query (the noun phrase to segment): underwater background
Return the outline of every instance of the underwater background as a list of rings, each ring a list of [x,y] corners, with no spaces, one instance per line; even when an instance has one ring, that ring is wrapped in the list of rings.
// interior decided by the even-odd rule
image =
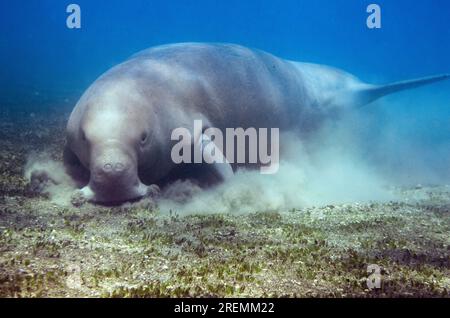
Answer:
[[[275,1],[265,0],[256,1],[178,0],[163,1],[149,0],[134,0],[125,2],[118,0],[75,1],[81,8],[81,29],[70,29],[66,27],[68,1],[36,0],[1,1],[0,7],[2,36],[0,40],[3,101],[11,101],[15,93],[24,98],[41,90],[52,92],[71,90],[81,92],[102,73],[140,50],[161,44],[192,41],[205,42],[230,42],[264,50],[283,58],[332,65],[350,72],[367,81],[389,81],[426,75],[450,72],[450,29],[448,22],[450,14],[450,3],[445,0],[416,0],[376,1],[382,8],[382,29],[368,29],[366,25],[366,8],[372,1],[320,0],[316,1],[296,0]],[[447,86],[443,87],[431,86],[432,93],[446,91]],[[441,114],[449,115],[448,106]]]
[[[350,73],[369,83],[385,83],[450,72],[450,0],[253,0],[70,0],[1,0],[0,8],[0,297],[382,297],[450,297],[450,80],[391,95],[330,122],[314,139],[316,153],[308,154],[298,140],[290,141],[293,154],[270,179],[253,172],[238,172],[232,180],[213,189],[180,189],[197,195],[193,201],[179,203],[172,200],[161,200],[158,207],[148,199],[111,207],[86,203],[78,207],[71,204],[70,197],[75,189],[62,168],[62,152],[65,141],[65,126],[70,113],[80,96],[99,75],[141,50],[156,45],[179,42],[229,42],[263,50],[286,59],[331,65]],[[368,29],[366,8],[371,2],[381,5],[381,29]],[[81,29],[68,29],[66,8],[71,2],[81,6]],[[59,178],[57,184],[29,182],[31,171],[49,171]],[[369,264],[380,268],[381,285],[373,289],[367,283]]]

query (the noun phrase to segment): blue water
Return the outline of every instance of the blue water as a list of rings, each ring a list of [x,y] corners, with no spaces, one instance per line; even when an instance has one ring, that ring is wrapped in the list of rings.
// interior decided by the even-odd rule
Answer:
[[[103,72],[138,51],[159,44],[188,41],[215,42],[230,42],[261,49],[288,59],[332,65],[346,70],[367,81],[378,83],[450,72],[450,1],[446,0],[293,0],[285,1],[263,0],[130,0],[79,0],[65,1],[43,0],[1,0],[0,5],[0,94],[1,107],[20,110],[46,108],[49,104],[70,110],[81,93]],[[423,148],[424,160],[438,160],[440,168],[450,161],[450,80],[414,91],[405,92],[389,98],[380,107],[384,109],[382,119],[390,126],[401,123],[397,136],[413,139]],[[366,6],[374,1],[382,8],[382,29],[371,30],[366,27]],[[72,2],[81,6],[82,29],[67,29],[66,24],[66,6]],[[449,168],[443,172],[450,174]]]
[[[446,0],[398,0],[394,1],[300,0],[281,1],[267,0],[130,0],[79,0],[65,1],[43,0],[3,0],[0,4],[0,19],[1,33],[0,42],[2,81],[7,81],[9,85],[24,84],[45,88],[72,87],[83,88],[110,67],[122,61],[135,52],[148,47],[164,43],[191,41],[233,42],[265,50],[285,58],[329,64],[345,69],[367,80],[385,79],[389,80],[450,71],[450,2]],[[370,31],[366,26],[366,6],[373,2],[380,4],[382,11],[382,29]],[[78,30],[66,28],[66,6],[73,2],[79,4],[82,11],[82,28]]]

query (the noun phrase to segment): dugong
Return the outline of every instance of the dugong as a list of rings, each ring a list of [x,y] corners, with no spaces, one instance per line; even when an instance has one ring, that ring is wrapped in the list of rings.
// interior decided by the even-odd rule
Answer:
[[[448,74],[383,85],[366,84],[346,72],[328,66],[285,60],[265,52],[231,44],[180,43],[154,47],[140,52],[100,76],[84,93],[71,113],[67,126],[67,140],[64,152],[64,163],[67,171],[80,187],[76,196],[85,200],[103,203],[112,203],[138,199],[155,192],[157,187],[181,176],[182,171],[171,159],[171,135],[174,129],[184,126],[192,131],[194,120],[202,120],[204,127],[216,127],[220,129],[231,127],[279,128],[281,130],[295,130],[301,133],[313,130],[321,120],[344,110],[367,104],[387,94],[449,78]],[[235,167],[226,162],[222,164],[206,164],[196,167],[196,174],[200,177],[203,173],[217,176],[218,179],[231,177]],[[201,131],[189,141],[193,147],[203,147],[204,136]]]

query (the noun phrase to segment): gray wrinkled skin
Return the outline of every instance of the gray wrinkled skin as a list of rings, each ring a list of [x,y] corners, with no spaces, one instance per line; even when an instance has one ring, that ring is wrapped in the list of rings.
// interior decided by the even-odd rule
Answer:
[[[76,105],[70,117],[67,127],[67,144],[64,156],[67,170],[82,188],[76,195],[90,201],[109,202],[130,200],[146,196],[150,191],[148,185],[161,184],[180,175],[170,157],[171,148],[174,143],[170,139],[172,130],[183,126],[193,131],[193,120],[202,119],[205,127],[229,128],[242,127],[295,129],[302,133],[313,130],[323,118],[346,108],[372,101],[364,95],[349,93],[372,87],[358,81],[355,77],[330,67],[284,60],[264,52],[230,44],[214,44],[184,43],[156,47],[140,52],[121,64],[109,70],[92,84]],[[201,136],[194,136],[194,143]]]

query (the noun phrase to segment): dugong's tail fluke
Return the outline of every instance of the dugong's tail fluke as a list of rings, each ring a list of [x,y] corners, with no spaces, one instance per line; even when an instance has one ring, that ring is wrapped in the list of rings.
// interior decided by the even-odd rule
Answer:
[[[372,85],[366,88],[363,88],[358,94],[360,105],[364,105],[369,103],[383,96],[403,90],[411,89],[443,80],[450,79],[450,74],[444,74],[440,75],[425,77],[417,79],[402,81],[384,85]]]

